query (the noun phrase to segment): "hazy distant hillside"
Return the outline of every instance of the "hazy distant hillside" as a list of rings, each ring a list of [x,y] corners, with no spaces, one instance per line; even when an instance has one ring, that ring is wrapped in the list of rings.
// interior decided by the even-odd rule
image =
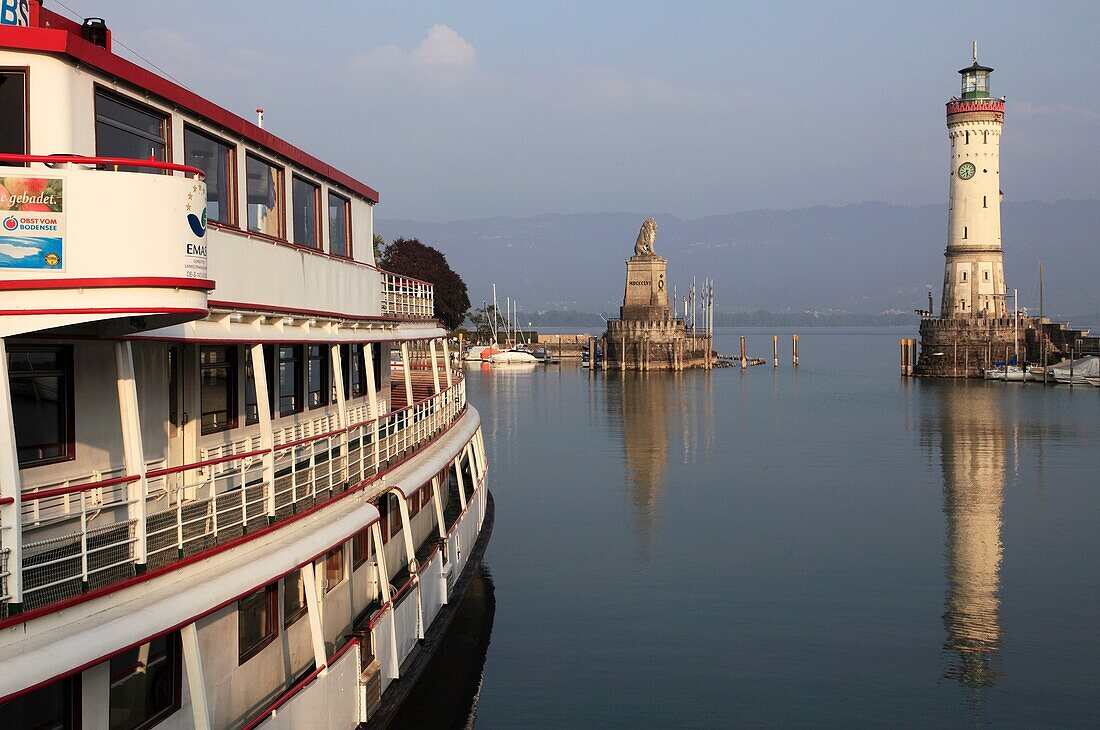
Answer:
[[[714,277],[719,310],[832,311],[876,314],[893,310],[907,311],[926,306],[929,287],[939,307],[947,213],[943,205],[911,207],[866,203],[837,208],[823,207],[786,211],[762,210],[690,220],[658,214],[657,253],[669,259],[669,281],[683,292],[693,275]],[[383,237],[414,236],[443,250],[470,287],[470,298],[476,305],[491,296],[490,284],[496,281],[499,295],[517,297],[523,310],[570,309],[593,312],[616,310],[622,299],[624,268],[645,213],[598,213],[594,214],[553,214],[524,218],[495,218],[438,223],[377,219],[376,229]],[[1019,287],[1021,306],[1038,307],[1038,260],[1045,260],[1047,311],[1062,316],[1100,313],[1097,279],[1100,264],[1100,200],[1006,203],[1003,209],[1003,241],[1009,285]]]

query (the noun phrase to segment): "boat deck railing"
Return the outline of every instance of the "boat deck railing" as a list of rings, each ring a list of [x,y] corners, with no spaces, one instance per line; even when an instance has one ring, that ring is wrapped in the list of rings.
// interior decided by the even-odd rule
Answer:
[[[22,530],[13,535],[10,525],[0,524],[0,620],[16,613],[43,609],[125,581],[145,572],[202,557],[205,552],[242,538],[318,506],[356,487],[367,488],[375,476],[441,434],[464,412],[466,405],[465,381],[458,374],[452,385],[377,418],[274,446],[146,472],[145,477],[129,475],[22,493]],[[11,564],[12,546],[20,547],[20,565]],[[43,513],[59,515],[44,523],[39,520]],[[38,532],[44,539],[26,541]]]
[[[400,319],[424,319],[429,320],[434,317],[434,288],[432,284],[410,277],[382,270],[382,313],[384,317],[392,317]]]

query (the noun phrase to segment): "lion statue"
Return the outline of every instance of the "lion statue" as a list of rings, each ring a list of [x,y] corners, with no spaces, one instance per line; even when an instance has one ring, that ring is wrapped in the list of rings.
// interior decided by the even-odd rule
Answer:
[[[648,256],[655,255],[654,246],[655,238],[658,226],[651,216],[642,225],[635,244],[634,253],[635,256]]]

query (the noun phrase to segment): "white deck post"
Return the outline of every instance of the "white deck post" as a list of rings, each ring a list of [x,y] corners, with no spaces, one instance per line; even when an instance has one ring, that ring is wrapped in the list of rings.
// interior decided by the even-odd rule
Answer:
[[[193,727],[197,730],[211,730],[210,710],[203,673],[199,641],[197,637],[197,628],[195,623],[189,623],[180,628],[184,668],[186,673],[191,705]]]
[[[464,487],[464,482],[461,467],[461,457],[462,453],[461,451],[454,461],[455,472],[457,481],[460,506],[462,510],[465,510],[467,505]]]
[[[8,551],[6,589],[9,615],[20,612],[23,600],[22,589],[22,530],[21,507],[21,479],[15,435],[9,375],[9,366],[5,340],[0,337],[0,443],[0,524],[6,529],[0,530],[0,546]]]
[[[144,572],[147,562],[147,511],[148,489],[133,359],[132,344],[129,340],[115,341],[116,378],[122,430],[124,459],[127,476],[139,476],[134,485],[136,492],[133,502],[128,509],[130,519],[135,520],[134,564],[136,572]]]
[[[413,543],[411,521],[408,508],[407,499],[400,490],[396,489],[391,491],[397,499],[399,512],[402,525],[403,543],[405,548],[406,560],[406,566],[410,566],[415,556],[415,549]]]
[[[347,429],[350,426],[345,395],[341,349],[340,344],[333,344],[330,348],[330,361],[332,369],[332,383],[336,393],[339,428],[343,431],[341,435],[341,452],[345,463],[343,481],[347,482],[351,466],[349,459],[349,444],[350,436]]]
[[[432,497],[433,505],[437,521],[440,538],[446,539],[447,535],[447,531],[442,504],[442,496],[440,492],[442,481],[438,476],[432,477]]]
[[[310,629],[312,647],[315,659],[315,667],[320,668],[326,664],[327,658],[323,633],[323,628],[319,593],[316,578],[315,564],[311,561],[300,568],[304,588]]]
[[[400,350],[404,374],[404,379],[406,395],[406,406],[413,406],[414,400],[411,373],[411,365],[408,350],[408,343],[404,341],[400,343]]]
[[[364,356],[364,368],[366,372],[363,374],[368,400],[369,417],[373,420],[372,427],[372,439],[374,455],[374,468],[376,473],[380,467],[379,420],[381,416],[378,404],[378,395],[375,387],[373,353],[372,343],[368,342],[361,345]]]
[[[431,364],[434,388],[434,393],[437,394],[441,393],[436,343],[436,339],[432,339],[429,343]]]
[[[274,449],[271,403],[269,392],[270,385],[267,381],[267,370],[263,345],[258,343],[251,346],[251,357],[255,389],[257,410],[261,439],[261,448],[268,450],[263,456],[263,479],[266,485],[266,511],[269,523],[274,520],[276,512],[275,500]]]
[[[381,534],[380,522],[376,520],[372,525],[371,534],[375,544],[375,552],[378,568],[379,582],[383,604],[389,604],[393,598],[390,589],[388,570],[385,559],[384,545]],[[396,638],[397,634],[396,620],[395,616],[396,610],[391,604],[388,613],[391,630],[391,635],[395,638],[390,644],[391,665],[394,667],[392,679],[399,679],[400,672]]]
[[[449,349],[448,338],[442,338],[443,355],[445,367],[445,371],[447,388],[449,388],[453,385],[453,381],[451,359]]]

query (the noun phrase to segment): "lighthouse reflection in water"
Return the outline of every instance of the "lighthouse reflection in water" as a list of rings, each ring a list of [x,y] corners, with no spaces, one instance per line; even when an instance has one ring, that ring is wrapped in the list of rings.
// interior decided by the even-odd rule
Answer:
[[[943,479],[943,508],[946,520],[946,539],[945,550],[947,587],[944,622],[947,633],[945,645],[947,670],[945,675],[974,690],[992,686],[1000,675],[998,664],[1001,639],[999,593],[1003,549],[1001,534],[1007,456],[1012,434],[1001,411],[1002,393],[987,387],[978,387],[938,400],[938,416],[931,416],[927,434],[939,442]]]

